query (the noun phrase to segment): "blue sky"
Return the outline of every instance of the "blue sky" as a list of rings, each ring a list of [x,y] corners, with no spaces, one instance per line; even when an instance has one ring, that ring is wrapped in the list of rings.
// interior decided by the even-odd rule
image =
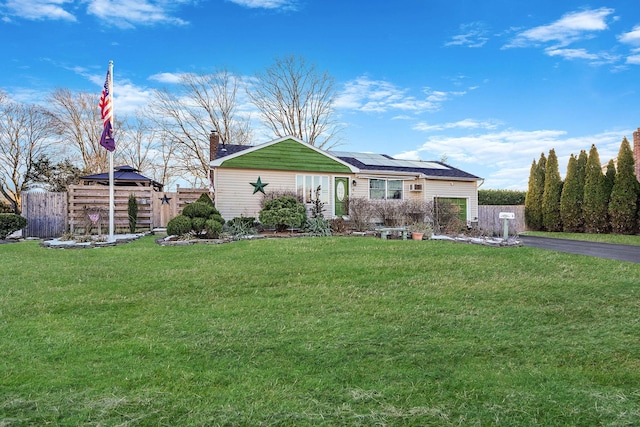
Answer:
[[[339,150],[379,152],[402,158],[437,160],[446,157],[449,164],[485,178],[484,189],[526,189],[531,162],[554,147],[564,176],[569,155],[596,144],[603,163],[616,156],[622,137],[632,140],[632,132],[640,126],[640,5],[637,0],[572,1],[451,0],[0,0],[0,51],[4,59],[0,71],[0,88],[17,101],[41,102],[44,95],[59,87],[100,93],[109,60],[114,60],[115,114],[129,113],[146,104],[154,88],[170,87],[181,72],[210,72],[223,67],[245,77],[264,70],[278,57],[297,54],[334,76],[339,93],[336,111],[345,128]],[[266,142],[273,137],[257,132],[255,143]]]

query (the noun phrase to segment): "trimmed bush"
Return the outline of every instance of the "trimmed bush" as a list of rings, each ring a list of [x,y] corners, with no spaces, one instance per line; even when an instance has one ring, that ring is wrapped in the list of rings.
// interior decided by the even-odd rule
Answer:
[[[190,232],[192,228],[192,223],[191,218],[184,215],[179,215],[168,221],[167,227],[167,234],[180,236],[186,234]]]
[[[196,201],[185,206],[182,211],[182,215],[186,216],[190,218],[208,218],[215,213],[219,214],[215,207],[205,202]]]
[[[191,228],[193,232],[197,235],[201,235],[200,234],[205,228],[205,224],[207,220],[206,218],[197,217],[191,219]]]
[[[259,218],[260,222],[268,226],[274,226],[277,231],[285,231],[287,228],[302,227],[306,219],[306,210],[304,205],[296,200],[296,198],[289,196],[283,196],[266,202],[264,208],[260,211]]]
[[[11,213],[0,213],[0,239],[4,239],[11,234],[26,227],[27,225],[27,219],[19,215]]]
[[[211,206],[214,206],[214,203],[210,196],[206,193],[204,193],[195,201],[197,202],[201,202],[207,204]]]
[[[205,233],[205,237],[209,239],[216,239],[220,237],[223,228],[221,223],[214,219],[207,219],[204,226]]]

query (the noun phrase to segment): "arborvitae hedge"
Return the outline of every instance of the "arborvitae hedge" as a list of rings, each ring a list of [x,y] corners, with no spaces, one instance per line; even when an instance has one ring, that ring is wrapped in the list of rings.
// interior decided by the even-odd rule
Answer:
[[[639,184],[634,172],[634,160],[632,151],[629,143],[625,136],[621,144],[617,159],[617,170],[611,193],[608,208],[612,232],[620,234],[634,234],[638,231],[637,224]]]
[[[504,190],[497,190],[488,189],[484,190],[478,190],[478,205],[521,205],[525,204],[526,195],[526,191]]]
[[[607,211],[608,199],[606,188],[605,178],[602,172],[602,168],[598,152],[596,146],[592,145],[589,154],[586,167],[584,193],[583,211],[585,223],[585,231],[592,233],[606,233],[608,230],[608,215]]]
[[[565,180],[562,191],[560,203],[560,210],[563,226],[563,230],[567,232],[582,232],[584,229],[584,223],[582,213],[582,202],[584,190],[583,183],[580,182],[578,172],[578,159],[572,154],[568,162],[567,171]]]
[[[528,228],[535,231],[543,230],[542,211],[542,201],[544,190],[544,186],[546,159],[544,153],[542,153],[538,162],[533,162],[530,173],[528,189],[525,204],[525,221]]]
[[[607,196],[607,201],[610,201],[611,194],[616,178],[616,168],[614,160],[610,159],[608,163],[604,174],[605,180],[605,192]]]
[[[562,182],[559,171],[558,160],[554,149],[551,149],[546,163],[545,174],[545,181],[542,205],[542,217],[544,228],[548,231],[554,232],[562,230],[562,223],[560,211],[560,203],[562,188]]]

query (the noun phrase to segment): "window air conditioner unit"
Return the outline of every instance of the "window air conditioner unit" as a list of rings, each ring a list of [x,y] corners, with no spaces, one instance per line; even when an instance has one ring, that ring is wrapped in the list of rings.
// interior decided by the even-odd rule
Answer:
[[[423,190],[423,185],[421,184],[410,184],[410,191],[416,191],[418,192]]]

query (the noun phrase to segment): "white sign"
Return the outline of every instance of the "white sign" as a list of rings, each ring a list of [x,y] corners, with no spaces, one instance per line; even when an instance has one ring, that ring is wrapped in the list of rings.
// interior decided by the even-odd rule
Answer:
[[[511,212],[500,212],[499,215],[499,219],[515,219],[515,213]]]

